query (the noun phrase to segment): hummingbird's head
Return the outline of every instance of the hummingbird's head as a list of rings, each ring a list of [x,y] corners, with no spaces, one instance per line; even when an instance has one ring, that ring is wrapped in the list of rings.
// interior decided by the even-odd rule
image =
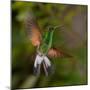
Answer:
[[[62,26],[58,25],[60,26],[48,26],[48,30],[62,30],[60,29],[64,26],[60,25]]]
[[[50,26],[49,25],[48,30],[54,30],[54,27],[52,26]]]

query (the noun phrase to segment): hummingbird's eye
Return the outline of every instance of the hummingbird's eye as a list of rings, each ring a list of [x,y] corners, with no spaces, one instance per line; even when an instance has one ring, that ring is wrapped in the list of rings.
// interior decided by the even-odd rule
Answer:
[[[50,27],[49,25],[48,30],[53,30],[55,28],[51,26]]]

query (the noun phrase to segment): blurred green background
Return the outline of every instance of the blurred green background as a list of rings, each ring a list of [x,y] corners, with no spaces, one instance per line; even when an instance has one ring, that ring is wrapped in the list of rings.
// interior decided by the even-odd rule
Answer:
[[[82,85],[87,84],[87,6],[85,5],[74,5],[50,3],[29,2],[18,1],[12,1],[11,5],[12,15],[12,60],[12,83],[11,81],[12,87],[13,89],[18,88],[32,88],[47,87],[51,87],[55,86],[55,87],[59,86]],[[46,30],[49,25],[63,25],[62,30],[60,31],[57,30],[54,35],[53,41],[53,45],[56,47],[60,47],[59,49],[63,50],[65,52],[73,55],[73,58],[66,58],[68,57],[60,58],[61,57],[51,59],[52,62],[54,66],[54,70],[55,70],[54,74],[50,75],[47,78],[44,73],[44,72],[38,77],[33,75],[33,65],[35,58],[36,55],[35,48],[31,43],[26,34],[24,22],[26,17],[29,12],[33,13],[33,14],[37,21],[43,33]]]

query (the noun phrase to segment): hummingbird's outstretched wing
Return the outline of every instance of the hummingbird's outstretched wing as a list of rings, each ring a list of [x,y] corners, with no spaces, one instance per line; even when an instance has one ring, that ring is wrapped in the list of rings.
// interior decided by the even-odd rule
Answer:
[[[48,56],[51,57],[69,57],[69,58],[73,56],[63,51],[59,50],[55,48],[51,48],[48,52]]]
[[[26,19],[25,22],[26,31],[29,38],[34,46],[36,46],[40,45],[41,40],[41,36],[40,29],[34,17],[32,17],[34,16],[29,14]]]

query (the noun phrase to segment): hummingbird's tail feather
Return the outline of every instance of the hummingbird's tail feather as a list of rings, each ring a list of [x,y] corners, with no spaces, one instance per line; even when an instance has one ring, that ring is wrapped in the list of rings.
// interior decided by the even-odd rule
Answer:
[[[47,67],[51,66],[51,63],[47,56],[44,56],[44,63],[46,64],[46,68]]]
[[[48,76],[48,75],[53,73],[53,69],[50,61],[46,56],[44,58],[43,65],[46,76]]]
[[[43,61],[43,65],[46,76],[48,76],[48,73],[47,68],[44,62]]]
[[[43,57],[42,57],[38,55],[37,54],[34,64],[34,74],[36,75],[40,75],[40,70],[41,64],[43,60]]]
[[[54,69],[52,65],[47,67],[46,66],[45,62],[43,62],[43,65],[46,76],[51,75],[54,73]]]
[[[34,75],[39,76],[40,74],[41,63],[42,65],[43,63],[43,67],[46,75],[47,76],[51,74],[53,74],[54,69],[53,68],[50,61],[47,56],[43,56],[37,55],[34,63]]]
[[[37,67],[34,67],[34,75],[39,76],[40,74],[40,64],[37,64]]]

